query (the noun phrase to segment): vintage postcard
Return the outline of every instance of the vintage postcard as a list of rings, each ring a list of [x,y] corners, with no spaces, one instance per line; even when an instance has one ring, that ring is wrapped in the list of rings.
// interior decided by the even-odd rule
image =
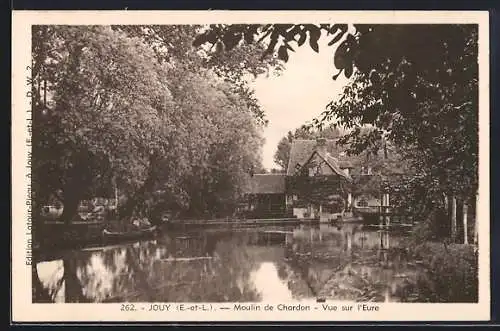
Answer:
[[[490,319],[489,194],[489,13],[477,11],[122,11],[13,11],[12,36],[12,147],[12,320],[16,322],[141,321],[475,321]]]

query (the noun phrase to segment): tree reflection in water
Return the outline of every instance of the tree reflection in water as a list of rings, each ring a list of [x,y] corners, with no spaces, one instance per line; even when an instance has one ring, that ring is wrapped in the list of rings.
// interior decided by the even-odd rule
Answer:
[[[133,244],[92,251],[72,252],[70,259],[63,259],[63,266],[52,266],[52,274],[55,268],[63,271],[59,279],[54,281],[54,277],[45,271],[44,282],[40,281],[36,293],[44,293],[39,289],[44,289],[53,295],[47,295],[45,301],[83,302],[154,301],[198,301],[209,302],[232,301],[259,301],[260,297],[251,280],[251,272],[259,267],[256,261],[259,254],[253,251],[252,247],[239,240],[219,241],[206,235],[184,236],[165,236],[155,241],[146,241]],[[64,293],[63,298],[57,298],[57,294]],[[37,302],[43,301],[40,296]]]
[[[397,240],[392,241],[388,231],[366,231],[360,224],[347,224],[341,227],[330,227],[298,229],[294,235],[294,244],[286,248],[294,252],[288,254],[291,266],[299,271],[305,277],[313,292],[316,296],[333,300],[366,301],[404,301],[410,299],[412,286],[422,279],[422,270],[408,265],[408,261],[402,259],[399,250],[390,248],[397,245]],[[318,231],[322,232],[321,240],[315,240]]]
[[[397,251],[397,237],[386,232],[365,230],[359,225],[352,224],[339,227],[322,225],[314,227],[242,229],[238,231],[216,230],[199,230],[163,235],[155,240],[123,245],[62,253],[59,260],[40,263],[33,273],[34,302],[121,302],[125,301],[146,302],[252,302],[264,300],[293,301],[315,299],[319,297],[332,300],[367,301],[423,301],[427,299],[415,297],[416,284],[425,284],[429,282],[423,269],[411,263]]]

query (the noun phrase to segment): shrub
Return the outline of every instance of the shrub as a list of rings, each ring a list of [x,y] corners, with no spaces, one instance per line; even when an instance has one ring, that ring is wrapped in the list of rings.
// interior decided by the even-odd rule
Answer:
[[[421,292],[432,293],[435,301],[442,302],[477,302],[478,298],[478,262],[477,255],[472,246],[456,244],[447,245],[446,243],[439,243],[436,242],[419,245],[414,248],[415,259],[422,261],[424,266],[427,270],[427,277],[420,279],[417,287]]]
[[[449,221],[445,211],[441,209],[435,209],[424,218],[425,219],[414,226],[413,233],[413,239],[418,242],[423,242],[429,240],[441,240],[447,238],[449,238],[450,234]]]

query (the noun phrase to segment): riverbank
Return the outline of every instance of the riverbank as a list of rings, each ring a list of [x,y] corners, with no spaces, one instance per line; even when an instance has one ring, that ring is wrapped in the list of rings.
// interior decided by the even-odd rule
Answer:
[[[298,224],[318,224],[320,219],[304,218],[299,219],[295,217],[289,218],[267,218],[245,219],[213,219],[191,220],[169,220],[166,224],[175,226],[182,225],[219,225],[230,226],[253,225],[262,225],[285,224],[295,225]]]
[[[160,229],[158,227],[148,226],[134,227],[121,225],[117,222],[104,222],[100,221],[82,222],[81,221],[68,224],[63,222],[51,221],[38,226],[36,240],[33,249],[35,260],[37,255],[44,252],[58,250],[77,249],[114,244],[119,244],[155,236]]]
[[[425,242],[412,248],[406,247],[416,261],[422,261],[422,265],[427,268],[430,282],[421,282],[418,286],[425,296],[433,298],[437,302],[478,302],[478,255],[474,245],[456,244],[448,244],[441,242]],[[436,292],[440,292],[438,296]]]
[[[478,302],[478,261],[474,246],[459,244],[446,245],[440,242],[427,242],[416,245],[410,240],[400,242],[398,246],[386,249],[361,250],[357,249],[351,250],[348,255],[343,249],[336,251],[326,247],[315,247],[314,251],[305,253],[294,252],[289,255],[289,259],[297,265],[307,266],[308,281],[319,298],[325,298],[348,299],[357,301],[394,302],[452,302],[463,303]],[[324,274],[324,268],[330,269],[335,266],[334,270]],[[393,285],[389,288],[384,288],[388,281]]]
[[[124,243],[131,240],[136,240],[155,236],[153,232],[142,232],[139,228],[126,227],[118,222],[88,221],[79,221],[69,224],[59,221],[47,221],[37,228],[37,241],[34,250],[39,251],[61,249],[78,249],[102,245]],[[314,219],[278,218],[260,219],[214,219],[192,220],[171,220],[162,224],[158,229],[160,231],[169,231],[169,229],[184,229],[192,226],[197,227],[202,226],[221,227],[233,229],[238,227],[247,226],[282,225],[318,224],[320,220]],[[112,238],[103,234],[105,229],[113,231],[122,232],[123,235],[113,235]]]

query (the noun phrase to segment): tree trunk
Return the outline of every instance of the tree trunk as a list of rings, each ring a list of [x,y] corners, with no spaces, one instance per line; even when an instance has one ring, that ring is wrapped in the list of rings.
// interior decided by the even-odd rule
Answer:
[[[386,193],[386,195],[385,202],[387,207],[391,206],[390,205],[390,197],[389,193]],[[386,218],[386,225],[389,226],[391,220],[389,215],[387,215]],[[388,213],[390,212],[390,208],[386,208],[385,212]]]
[[[36,264],[35,261],[32,265],[32,302],[35,303],[50,303],[53,301],[52,300],[47,289],[44,288],[39,278],[38,273],[36,268]]]
[[[478,246],[478,219],[476,218],[475,217],[474,224],[475,222],[474,227],[474,245]]]
[[[468,244],[468,225],[467,218],[468,210],[468,206],[466,201],[464,201],[463,204],[463,230],[464,240],[464,244]]]
[[[118,203],[119,198],[118,193],[118,187],[116,182],[116,178],[113,178],[114,194],[115,203],[114,201],[115,206],[115,210],[117,211],[119,206],[119,201]]]
[[[71,224],[78,212],[78,207],[82,198],[82,190],[86,190],[86,186],[83,180],[74,179],[69,181],[65,186],[62,193],[63,211],[59,219],[63,221],[67,225]]]
[[[478,200],[478,195],[476,195],[476,214],[474,218],[474,244],[477,245],[478,245],[478,221],[477,212]]]
[[[450,211],[450,203],[448,195],[445,193],[443,193],[443,196],[444,218],[443,222],[445,222],[446,230],[446,237],[449,237],[450,235],[450,228],[451,228],[449,223]]]
[[[456,197],[454,196],[452,197],[451,210],[451,241],[454,242],[456,241],[457,229],[457,213],[456,215],[457,209],[457,204]]]
[[[150,167],[147,178],[141,187],[136,191],[132,197],[128,199],[121,209],[120,208],[119,213],[120,218],[128,218],[132,216],[134,212],[140,204],[140,202],[144,202],[146,193],[152,190],[155,182],[156,166],[156,154],[150,155]]]
[[[81,200],[80,198],[75,196],[75,194],[67,194],[69,195],[65,195],[63,211],[60,217],[61,221],[62,219],[66,225],[67,225],[71,224],[78,212],[78,207]]]
[[[152,180],[148,177],[144,183],[139,190],[135,192],[133,196],[127,200],[123,207],[120,210],[119,214],[120,218],[130,218],[133,214],[138,208],[141,202],[143,202],[145,198],[145,194],[148,190],[148,188],[152,186]]]
[[[43,83],[44,81],[43,88],[43,104],[44,110],[47,106],[47,81],[44,77]],[[44,76],[45,74],[45,67],[44,69]]]
[[[75,303],[84,301],[82,286],[77,276],[76,271],[76,262],[68,259],[64,259],[63,262],[64,274],[63,274],[65,285],[65,303]]]
[[[92,161],[89,160],[93,157],[91,153],[82,151],[74,155],[73,161],[75,165],[67,171],[67,180],[63,188],[63,204],[64,206],[63,211],[59,219],[65,221],[63,222],[70,225],[72,221],[78,214],[78,207],[84,196],[84,192],[86,192],[92,183],[92,176],[90,169],[92,166]]]

